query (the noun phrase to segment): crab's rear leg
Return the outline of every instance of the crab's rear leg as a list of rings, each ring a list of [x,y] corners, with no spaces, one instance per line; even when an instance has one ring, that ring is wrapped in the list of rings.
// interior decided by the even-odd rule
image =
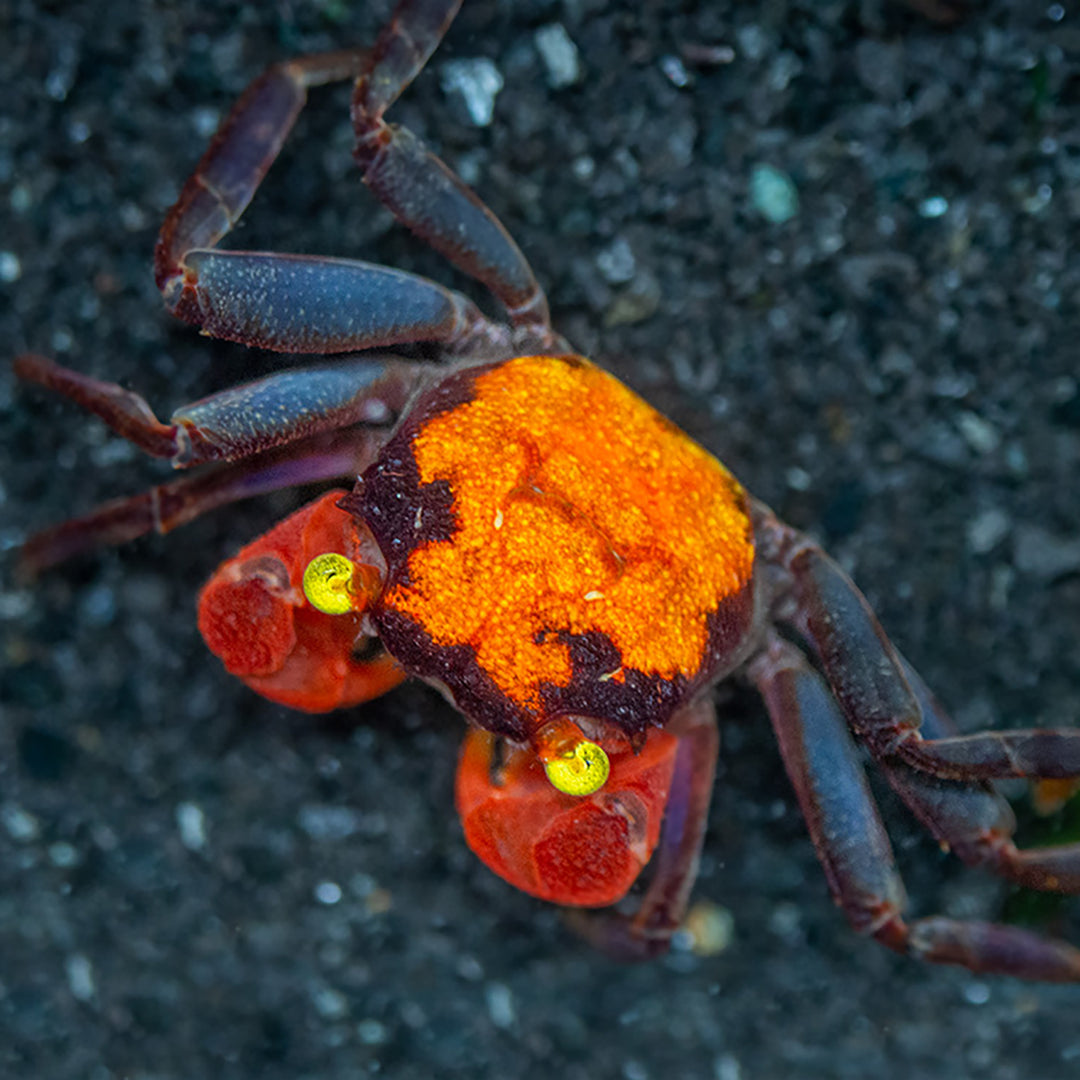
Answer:
[[[965,781],[996,778],[1069,779],[1080,777],[1080,729],[1025,729],[928,738],[920,729],[923,711],[904,673],[902,662],[863,596],[839,566],[808,538],[777,520],[764,506],[754,504],[755,528],[763,561],[783,577],[778,617],[802,634],[820,658],[824,672],[853,730],[879,760],[898,759],[929,775]]]
[[[221,463],[157,486],[138,494],[108,501],[84,516],[71,519],[32,535],[21,548],[19,563],[20,574],[32,578],[43,571],[98,546],[116,546],[153,532],[164,534],[216,508],[269,492],[322,481],[354,477],[371,463],[385,439],[385,430],[359,428],[327,432],[235,462]]]
[[[940,779],[900,762],[880,762],[892,786],[935,837],[969,865],[983,865],[998,874],[1031,889],[1080,894],[1080,843],[1050,845],[1029,849],[1019,849],[1012,839],[1017,823],[1008,802],[986,782],[963,783]],[[918,674],[903,660],[905,677],[917,697],[922,715],[921,731],[926,738],[943,739],[953,734],[951,721]]]
[[[467,298],[419,277],[356,260],[302,255],[214,250],[243,213],[283,145],[304,104],[309,87],[357,76],[353,112],[358,140],[357,158],[372,191],[402,223],[492,290],[536,343],[552,342],[547,303],[523,255],[492,214],[463,183],[404,130],[385,126],[381,114],[420,70],[443,36],[459,5],[459,0],[404,0],[372,49],[316,54],[272,66],[247,88],[211,143],[163,224],[155,255],[155,278],[170,310],[210,335],[272,350],[311,353],[343,352],[413,341],[437,341],[450,348],[471,346],[483,338],[505,346],[504,336]]]
[[[1066,943],[1045,938],[1028,931],[1004,925],[934,916],[906,922],[903,917],[904,889],[894,864],[891,846],[868,787],[853,738],[830,690],[794,646],[774,636],[750,666],[750,672],[765,701],[779,741],[784,762],[831,890],[852,926],[891,948],[931,962],[956,964],[981,973],[1007,974],[1030,979],[1067,982],[1080,981],[1080,951]]]

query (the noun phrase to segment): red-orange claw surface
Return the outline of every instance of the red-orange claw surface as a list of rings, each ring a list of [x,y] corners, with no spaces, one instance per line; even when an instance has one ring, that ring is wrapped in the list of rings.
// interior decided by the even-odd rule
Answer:
[[[418,401],[348,504],[370,527],[389,565],[385,591],[373,614],[386,647],[414,673],[447,685],[460,709],[489,730],[524,741],[547,716],[571,713],[607,718],[632,735],[661,724],[736,651],[751,624],[754,543],[744,490],[720,463],[617,380],[579,356],[529,356],[454,373]]]
[[[366,701],[396,686],[406,676],[398,664],[380,648],[366,659],[361,652],[370,639],[361,632],[361,612],[331,616],[316,610],[306,600],[302,586],[304,572],[311,559],[327,551],[342,553],[365,568],[374,546],[358,524],[336,505],[345,493],[333,490],[299,510],[221,565],[200,593],[198,624],[206,643],[230,671],[262,695],[287,706],[309,712],[322,712]]]
[[[491,869],[510,884],[538,898],[564,905],[599,908],[615,903],[625,895],[650,858],[657,843],[672,780],[678,739],[666,732],[652,731],[637,755],[626,738],[601,739],[612,768],[604,787],[585,797],[563,794],[550,783],[541,762],[532,750],[503,742],[483,730],[471,728],[463,745],[457,774],[456,801],[469,848]]]

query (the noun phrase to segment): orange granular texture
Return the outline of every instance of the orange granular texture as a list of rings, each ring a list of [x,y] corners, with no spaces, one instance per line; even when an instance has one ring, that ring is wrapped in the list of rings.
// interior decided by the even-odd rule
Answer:
[[[441,645],[471,644],[479,664],[510,699],[527,708],[538,708],[540,683],[568,686],[572,673],[568,646],[555,635],[602,631],[620,652],[621,664],[605,675],[619,680],[627,668],[667,678],[697,674],[707,642],[707,616],[749,581],[754,554],[738,481],[714,458],[613,377],[587,362],[540,356],[514,359],[477,377],[472,401],[432,418],[414,437],[413,448],[422,482],[449,481],[458,528],[449,540],[425,544],[409,556],[409,584],[393,587],[384,602],[414,618]]]

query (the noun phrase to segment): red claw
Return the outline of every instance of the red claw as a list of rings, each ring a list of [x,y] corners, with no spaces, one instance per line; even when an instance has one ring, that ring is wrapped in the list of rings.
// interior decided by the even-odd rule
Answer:
[[[463,745],[457,774],[456,801],[469,847],[493,871],[514,886],[540,899],[582,907],[604,907],[617,902],[626,894],[650,858],[657,843],[672,778],[679,739],[658,729],[651,732],[642,750],[636,756],[625,738],[602,740],[612,768],[605,786],[589,796],[566,795],[553,787],[538,756],[529,748],[502,743],[503,759],[496,758],[498,740],[486,731],[472,728]]]
[[[367,660],[356,658],[357,646],[365,644],[360,612],[330,616],[310,606],[302,589],[303,572],[312,558],[329,551],[340,553],[363,565],[361,534],[352,516],[336,507],[344,491],[330,492],[299,510],[222,564],[204,587],[199,598],[198,626],[209,648],[221,659],[227,669],[257,692],[278,703],[307,712],[323,712],[367,701],[398,685],[406,676],[400,666],[384,651]]]

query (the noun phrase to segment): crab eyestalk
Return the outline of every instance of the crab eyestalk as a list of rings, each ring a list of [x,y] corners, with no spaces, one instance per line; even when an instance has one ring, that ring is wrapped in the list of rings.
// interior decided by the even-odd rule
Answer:
[[[354,562],[342,554],[335,552],[325,552],[311,559],[305,569],[302,582],[304,595],[312,607],[327,615],[342,615],[365,610],[378,588],[378,575],[374,568]]]
[[[610,773],[609,757],[600,745],[587,739],[577,724],[566,718],[561,718],[545,726],[534,738],[534,750],[543,764],[548,780],[556,790],[568,795],[579,796],[591,795],[605,785]]]

